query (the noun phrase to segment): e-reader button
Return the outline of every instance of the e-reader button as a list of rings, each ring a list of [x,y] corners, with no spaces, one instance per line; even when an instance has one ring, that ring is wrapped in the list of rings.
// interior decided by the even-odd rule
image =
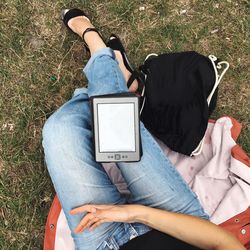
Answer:
[[[121,157],[120,154],[115,154],[115,160],[120,160]]]

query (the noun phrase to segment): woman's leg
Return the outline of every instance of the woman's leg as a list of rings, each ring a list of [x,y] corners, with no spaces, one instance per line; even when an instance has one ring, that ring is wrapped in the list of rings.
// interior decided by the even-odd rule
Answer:
[[[119,223],[105,223],[102,227],[98,228],[92,233],[87,230],[80,234],[76,234],[72,231],[79,223],[83,215],[70,215],[69,212],[72,208],[77,207],[83,204],[93,203],[106,204],[122,204],[126,202],[117,189],[110,180],[101,164],[95,162],[93,152],[90,111],[89,106],[88,95],[81,93],[73,98],[65,104],[48,119],[43,130],[43,144],[47,166],[57,194],[65,214],[75,242],[77,249],[87,249],[85,250],[96,249],[119,225]]]
[[[101,165],[94,160],[92,138],[91,121],[88,95],[82,91],[76,91],[74,97],[51,116],[46,122],[43,131],[43,144],[46,163],[53,183],[68,222],[77,249],[90,250],[94,250],[98,248],[105,249],[114,244],[113,233],[121,235],[120,243],[126,243],[132,235],[134,237],[151,230],[148,227],[141,224],[136,224],[136,230],[131,224],[117,223],[105,223],[97,229],[92,232],[85,231],[80,234],[75,234],[74,229],[79,223],[83,216],[81,215],[70,215],[69,211],[73,208],[89,203],[110,204],[124,204],[126,200],[112,183]],[[96,40],[95,33],[91,31],[93,42],[90,47],[92,52],[97,48],[106,46],[98,39]],[[116,75],[109,74],[108,80],[110,83],[117,81]],[[106,65],[105,60],[102,64]],[[116,249],[119,246],[115,244]]]

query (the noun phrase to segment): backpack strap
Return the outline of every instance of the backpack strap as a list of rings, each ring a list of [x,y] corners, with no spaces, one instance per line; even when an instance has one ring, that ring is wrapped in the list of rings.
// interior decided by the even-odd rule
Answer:
[[[216,56],[212,55],[209,55],[208,57],[210,60],[213,66],[215,74],[215,83],[213,88],[207,99],[208,105],[210,104],[212,98],[215,91],[222,79],[229,67],[229,63],[226,61],[219,61]],[[225,65],[225,67],[222,71],[220,75],[218,71],[222,69],[222,65]]]
[[[207,99],[208,105],[209,106],[212,99],[213,95],[215,91],[222,79],[229,67],[229,63],[226,61],[219,61],[216,56],[212,55],[207,56],[210,60],[213,66],[215,75],[215,82],[214,86]],[[204,142],[204,136],[198,145],[191,154],[190,156],[196,156],[200,154],[202,150]],[[220,75],[218,71],[222,69],[222,65],[225,65],[225,67],[222,71]]]
[[[142,113],[145,103],[146,99],[145,92],[146,85],[145,84],[147,79],[147,75],[149,74],[148,68],[149,70],[149,64],[151,60],[152,59],[159,56],[155,53],[151,53],[147,55],[145,59],[143,64],[139,66],[139,69],[140,73],[144,80],[144,86],[142,90],[141,95],[143,98],[141,104],[140,114]]]

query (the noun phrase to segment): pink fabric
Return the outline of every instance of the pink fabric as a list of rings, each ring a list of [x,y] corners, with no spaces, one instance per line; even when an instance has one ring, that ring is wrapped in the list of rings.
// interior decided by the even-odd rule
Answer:
[[[206,212],[211,216],[211,221],[217,224],[219,224],[240,213],[247,209],[250,205],[250,168],[242,162],[232,157],[231,150],[236,144],[233,137],[239,134],[241,125],[233,119],[228,117],[222,117],[214,123],[210,122],[206,132],[204,146],[202,152],[199,156],[191,157],[177,153],[171,150],[158,140],[158,142],[170,160],[188,184],[197,195]],[[70,231],[67,227],[66,219],[61,209],[61,212],[57,224],[57,229],[55,245],[55,250],[73,250],[73,241],[70,235]],[[116,184],[120,192],[130,195],[127,189],[127,186],[122,177],[119,170],[114,163],[103,164],[104,167],[114,184]],[[61,243],[65,240],[67,243]],[[239,129],[236,132],[235,128]]]
[[[236,143],[232,137],[233,127],[239,124],[233,124],[232,119],[228,117],[222,117],[214,123],[210,122],[206,131],[203,149],[200,155],[193,157],[186,156],[170,150],[167,146],[162,143],[161,141],[157,140],[162,149],[179,172],[188,184],[197,195],[206,212],[211,216],[211,221],[218,224],[245,210],[250,204],[250,168],[241,162],[232,157],[231,150],[236,144]],[[108,164],[105,164],[104,167],[109,175],[113,182],[119,184],[118,188],[123,193],[126,189],[126,184],[118,173],[119,169],[112,163]],[[247,185],[244,181],[248,182]]]

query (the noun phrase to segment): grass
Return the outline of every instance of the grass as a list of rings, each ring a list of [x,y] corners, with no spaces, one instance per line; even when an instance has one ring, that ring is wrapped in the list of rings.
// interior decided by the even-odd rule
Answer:
[[[250,153],[250,118],[249,54],[250,50],[249,37],[250,20],[249,18],[250,2],[225,0],[219,1],[202,1],[176,0],[162,1],[156,0],[142,1],[116,0],[112,1],[88,0],[73,1],[67,0],[50,1],[46,0],[2,0],[0,4],[1,11],[0,22],[0,54],[1,58],[0,79],[0,198],[0,249],[42,249],[43,243],[44,226],[51,203],[55,194],[44,163],[41,141],[41,130],[46,119],[71,96],[74,88],[86,85],[86,81],[82,74],[82,68],[87,60],[81,41],[63,27],[60,20],[60,9],[75,6],[88,10],[95,24],[105,36],[113,32],[119,35],[127,48],[129,57],[134,64],[138,66],[149,52],[159,53],[188,50],[195,50],[205,55],[214,54],[230,63],[231,67],[220,86],[218,104],[213,116],[215,118],[225,115],[233,116],[245,126],[238,141],[246,151]],[[144,10],[139,9],[143,6]]]

